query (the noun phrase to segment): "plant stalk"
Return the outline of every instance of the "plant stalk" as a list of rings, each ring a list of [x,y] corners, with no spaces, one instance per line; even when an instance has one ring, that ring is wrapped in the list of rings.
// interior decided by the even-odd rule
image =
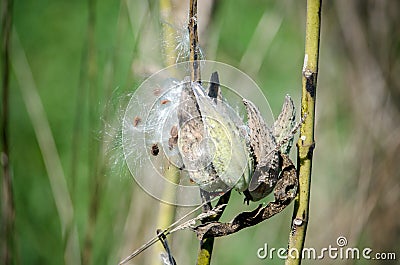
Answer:
[[[301,255],[304,245],[309,217],[309,212],[310,190],[313,152],[315,145],[314,139],[315,117],[315,108],[319,52],[321,17],[321,6],[322,0],[307,0],[306,31],[304,64],[302,71],[302,87],[301,110],[301,117],[305,117],[304,123],[300,127],[300,136],[297,145],[298,149],[297,158],[297,165],[299,180],[299,192],[295,200],[291,232],[288,247],[289,251],[285,265],[301,264]]]
[[[198,29],[197,4],[197,0],[190,0],[189,15],[188,21],[188,25],[190,44],[190,54],[189,58],[190,64],[191,82],[201,82],[201,77],[199,61]],[[208,238],[200,240],[200,248],[198,254],[197,261],[197,265],[209,265],[211,261],[211,257],[214,243],[214,238]],[[213,207],[210,202],[203,207],[203,212],[205,212]],[[204,193],[204,191],[201,192]]]
[[[164,56],[163,60],[166,67],[173,65],[176,61],[175,40],[173,28],[170,26],[173,24],[172,7],[171,0],[160,0],[159,3],[160,9],[159,9],[162,28],[162,34],[163,42],[167,44],[164,48]],[[176,205],[160,202],[157,220],[157,228],[164,228],[169,226],[173,223],[176,213]],[[180,175],[179,169],[174,164],[170,162],[168,158],[164,156],[163,163],[164,172],[163,173],[164,177],[171,182],[178,184]],[[169,202],[174,201],[176,194],[175,190],[169,186],[166,186],[163,191],[162,197],[163,201],[167,201]],[[160,259],[159,254],[165,252],[161,244],[157,244],[155,246],[150,264],[160,264]],[[171,69],[172,72],[175,69]]]
[[[198,27],[197,4],[197,0],[190,0],[189,19],[188,26],[190,42],[190,56],[189,58],[191,70],[191,81],[196,82],[200,82],[201,78],[200,70],[200,66],[198,60],[199,60],[199,56],[198,33]]]

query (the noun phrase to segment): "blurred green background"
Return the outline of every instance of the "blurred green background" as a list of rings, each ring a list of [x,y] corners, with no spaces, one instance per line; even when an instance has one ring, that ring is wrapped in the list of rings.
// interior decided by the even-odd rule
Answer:
[[[167,61],[168,34],[177,34],[185,29],[188,1],[173,1],[171,10],[160,8],[160,1],[46,0],[28,1],[14,1],[12,14],[10,106],[9,125],[11,176],[15,213],[13,236],[12,264],[115,264],[155,234],[160,203],[139,188],[123,164],[121,149],[113,141],[118,135],[121,102],[150,74],[164,67]],[[317,249],[336,245],[337,236],[346,236],[349,247],[370,247],[376,252],[396,252],[396,261],[367,261],[374,264],[399,264],[400,256],[400,129],[400,29],[400,2],[387,0],[339,0],[323,2],[320,63],[318,81],[316,115],[316,146],[314,157],[310,215],[306,245]],[[273,112],[278,113],[285,94],[291,94],[298,108],[301,94],[301,71],[303,63],[306,1],[237,0],[199,1],[200,42],[206,59],[222,61],[239,68],[254,78],[267,96]],[[292,211],[292,205],[282,213],[256,226],[216,241],[211,264],[283,264],[283,260],[260,260],[255,253],[266,243],[272,248],[286,247]],[[194,264],[199,246],[194,233],[182,230],[171,237],[172,249],[178,264]],[[241,196],[235,192],[223,220],[228,220],[240,211],[254,209],[257,204],[243,205]],[[129,264],[156,264],[159,253],[152,247]],[[365,260],[304,260],[302,264],[366,264]],[[5,228],[2,217],[2,243]],[[178,215],[188,210],[179,208]],[[3,218],[10,214],[2,211]],[[166,26],[169,33],[162,33]],[[165,14],[171,16],[167,22]]]

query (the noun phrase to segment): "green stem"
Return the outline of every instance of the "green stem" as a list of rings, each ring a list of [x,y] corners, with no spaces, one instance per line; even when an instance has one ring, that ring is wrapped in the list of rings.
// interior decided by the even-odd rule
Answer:
[[[212,252],[214,243],[214,237],[210,237],[212,238],[206,238],[201,240],[200,243],[200,248],[197,259],[197,265],[209,265],[211,261]],[[227,205],[229,201],[231,193],[231,190],[230,190],[220,197],[215,207],[217,207],[221,205]],[[203,220],[203,223],[215,221],[218,221],[222,215],[224,211],[226,206],[224,206],[221,212],[214,216],[211,216],[205,220]]]
[[[301,116],[306,118],[300,129],[300,137],[298,143],[298,156],[299,188],[299,193],[295,201],[294,210],[292,221],[292,230],[289,239],[288,249],[289,247],[288,257],[285,264],[288,265],[301,264],[301,254],[304,244],[309,217],[309,208],[312,160],[315,142],[314,141],[315,105],[318,68],[319,46],[321,18],[321,4],[322,0],[307,0],[306,38],[305,43],[305,53],[304,64],[302,72],[302,87],[301,110]]]
[[[212,253],[214,242],[214,238],[207,238],[200,241],[200,248],[197,259],[197,265],[206,265],[210,264],[211,260]]]

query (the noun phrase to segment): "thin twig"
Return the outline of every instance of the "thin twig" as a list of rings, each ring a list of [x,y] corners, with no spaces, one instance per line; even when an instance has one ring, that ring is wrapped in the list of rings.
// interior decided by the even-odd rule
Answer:
[[[124,264],[132,259],[138,255],[158,241],[159,239],[158,235],[163,234],[165,236],[166,236],[176,231],[183,229],[183,226],[187,227],[186,226],[185,224],[189,222],[189,224],[193,220],[197,220],[197,218],[192,219],[188,221],[183,224],[181,224],[182,221],[195,212],[201,208],[202,208],[205,203],[203,203],[197,207],[187,213],[180,218],[165,229],[160,232],[156,233],[159,234],[151,239],[120,262],[120,263],[117,264],[120,265]]]
[[[314,138],[315,106],[318,66],[319,48],[321,17],[321,4],[322,0],[307,0],[307,7],[306,31],[305,50],[305,54],[304,63],[302,71],[302,87],[301,110],[301,116],[306,118],[301,126],[300,131],[300,135],[298,143],[298,157],[297,159],[299,175],[299,192],[295,201],[294,210],[292,221],[292,229],[289,238],[288,249],[297,249],[297,253],[302,253],[309,219],[309,205],[312,161],[314,146]],[[288,255],[286,265],[301,264],[301,255],[294,256]]]
[[[191,63],[190,65],[191,69],[191,81],[196,82],[200,82],[201,78],[200,69],[199,61],[198,63],[200,52],[199,54],[198,35],[198,28],[197,5],[197,0],[190,0],[189,19],[188,26],[190,42],[190,55],[189,59]]]

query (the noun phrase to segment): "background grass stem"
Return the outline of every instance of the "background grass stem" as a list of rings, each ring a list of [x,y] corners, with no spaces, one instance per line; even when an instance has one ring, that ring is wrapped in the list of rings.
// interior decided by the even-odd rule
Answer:
[[[2,1],[1,22],[1,31],[2,35],[1,42],[1,53],[2,63],[1,68],[2,90],[1,126],[1,147],[0,160],[2,168],[1,193],[1,217],[0,222],[1,226],[0,231],[0,263],[7,265],[11,264],[14,251],[14,232],[15,212],[12,177],[10,167],[9,129],[9,110],[10,72],[10,49],[12,25],[12,10],[13,0]]]

